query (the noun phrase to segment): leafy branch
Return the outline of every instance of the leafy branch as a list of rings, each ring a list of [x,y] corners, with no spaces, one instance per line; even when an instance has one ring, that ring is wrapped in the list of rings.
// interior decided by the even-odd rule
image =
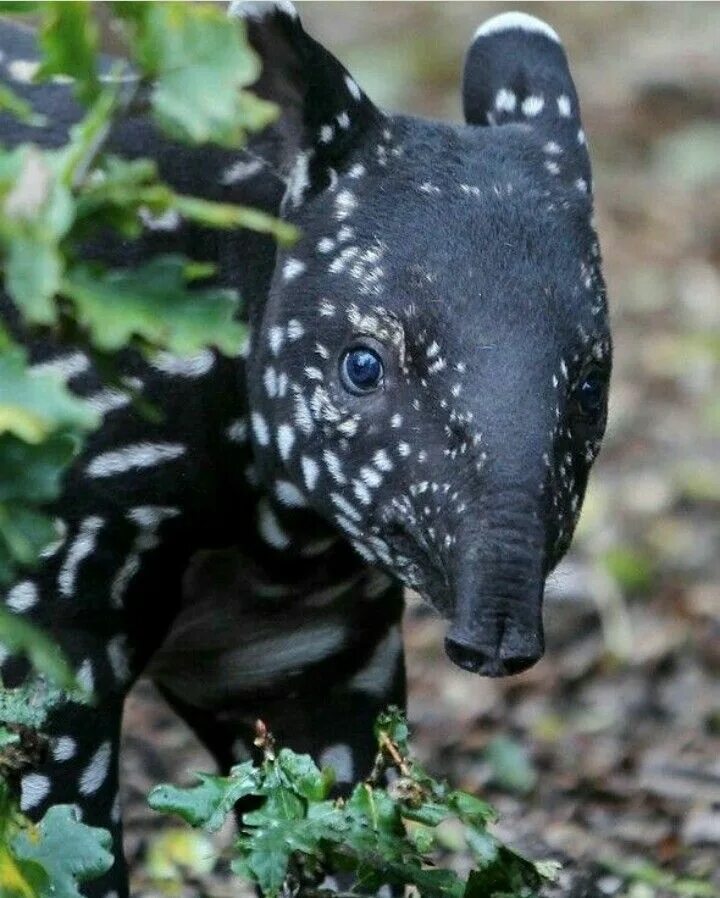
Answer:
[[[320,886],[327,875],[344,875],[351,883],[345,895],[372,894],[384,885],[396,887],[414,886],[426,898],[486,898],[537,894],[544,879],[551,879],[557,871],[553,862],[533,863],[502,844],[488,828],[497,816],[487,802],[435,780],[411,757],[408,747],[408,727],[401,713],[394,708],[379,717],[374,730],[379,748],[369,779],[356,784],[347,798],[331,798],[334,779],[331,769],[320,770],[309,756],[298,754],[287,748],[277,750],[271,734],[259,720],[255,743],[263,755],[259,767],[248,761],[235,767],[227,778],[199,773],[197,785],[185,789],[167,785],[157,786],[148,797],[153,809],[178,816],[193,827],[215,832],[236,807],[240,813],[239,835],[233,849],[232,871],[255,884],[266,898],[288,895],[322,898],[337,894]],[[474,865],[467,878],[438,866],[441,844],[437,829],[450,820],[459,825]]]

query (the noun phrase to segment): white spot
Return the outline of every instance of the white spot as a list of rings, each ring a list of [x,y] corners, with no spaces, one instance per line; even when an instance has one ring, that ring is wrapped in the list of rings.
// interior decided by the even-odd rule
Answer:
[[[547,171],[554,175],[558,175],[560,172],[560,166],[556,162],[552,161],[547,161],[543,164]]]
[[[310,435],[314,428],[312,416],[306,400],[302,392],[298,389],[295,393],[294,404],[295,404],[294,417],[295,423],[305,435]]]
[[[557,104],[558,112],[561,117],[568,118],[571,116],[571,103],[570,99],[567,95],[563,94],[557,97]]]
[[[262,446],[268,446],[270,439],[269,429],[263,416],[257,412],[253,412],[251,418],[253,430],[258,444]]]
[[[353,98],[357,101],[361,100],[362,95],[361,91],[358,85],[355,81],[351,76],[346,74],[344,77],[345,84],[349,92]]]
[[[275,483],[275,493],[279,501],[285,506],[298,508],[302,507],[306,507],[307,503],[305,498],[298,488],[290,481],[282,480]]]
[[[70,546],[58,576],[58,584],[61,595],[69,598],[74,593],[77,575],[82,561],[95,550],[97,535],[104,524],[104,520],[97,516],[89,516],[81,521],[75,538]]]
[[[289,199],[295,209],[302,203],[305,192],[309,185],[309,153],[300,153],[297,157],[288,179],[286,193],[283,199],[283,206],[285,203],[285,198]]]
[[[349,178],[354,179],[358,179],[364,176],[366,172],[365,166],[359,163],[355,163],[348,171],[347,174]]]
[[[94,690],[94,675],[91,660],[88,658],[83,661],[76,674],[76,680],[84,692],[91,694]]]
[[[371,494],[365,484],[355,478],[352,483],[353,491],[359,502],[364,505],[369,505],[372,500]]]
[[[522,114],[528,117],[535,117],[541,112],[544,107],[544,97],[537,95],[530,95],[523,100],[521,107]]]
[[[298,18],[297,12],[290,0],[232,0],[228,12],[228,16],[260,20],[276,13],[283,13],[294,19]]]
[[[226,430],[226,437],[232,442],[240,444],[247,442],[247,422],[245,418],[238,418],[229,425]]]
[[[322,370],[314,366],[305,366],[304,371],[305,375],[309,380],[322,381],[324,380],[324,376]]]
[[[558,155],[562,154],[562,148],[557,142],[553,141],[548,141],[543,147],[543,152],[549,155]]]
[[[267,502],[263,500],[260,502],[258,511],[259,515],[258,523],[258,527],[261,538],[269,545],[278,550],[285,550],[290,544],[290,539],[287,533],[283,530],[274,513]]]
[[[411,446],[406,442],[402,441],[398,443],[397,450],[401,456],[406,457],[410,455],[411,451]]]
[[[335,245],[335,241],[331,238],[327,237],[322,237],[318,242],[316,246],[317,251],[322,254],[328,254],[334,249]]]
[[[559,36],[549,25],[540,19],[525,13],[513,11],[497,15],[488,20],[475,31],[474,40],[510,30],[518,29],[530,33],[541,34],[557,43],[561,43]]]
[[[380,486],[383,478],[377,471],[367,466],[362,466],[359,473],[362,480],[369,488],[376,488]]]
[[[323,750],[320,756],[320,767],[331,767],[334,771],[337,782],[342,782],[347,783],[352,782],[354,770],[352,753],[350,747],[346,744],[338,743]]]
[[[306,456],[302,456],[301,461],[301,465],[304,481],[307,489],[310,491],[314,490],[320,472],[319,465],[312,459]]]
[[[179,356],[164,352],[160,352],[151,360],[152,367],[168,375],[188,378],[192,379],[201,377],[208,373],[213,367],[215,362],[215,357],[212,351],[206,349],[194,355],[186,357]]]
[[[277,396],[277,375],[275,369],[271,366],[267,366],[264,372],[263,379],[266,392],[269,398],[274,398]]]
[[[401,427],[403,422],[402,414],[396,413],[391,417],[390,422],[392,428],[397,429]]]
[[[9,590],[6,597],[6,604],[9,609],[17,613],[22,613],[34,607],[38,601],[39,597],[36,585],[30,581],[24,581],[19,583]]]
[[[282,424],[278,427],[277,436],[277,444],[281,457],[284,461],[288,461],[295,441],[295,433],[292,427],[287,424]]]
[[[516,109],[517,99],[514,92],[506,88],[502,88],[496,93],[494,104],[496,110],[509,113],[513,113]]]
[[[104,783],[108,775],[112,753],[111,743],[106,740],[98,749],[81,775],[79,782],[79,790],[82,795],[90,795],[95,793]]]
[[[582,128],[577,131],[577,142],[579,146],[585,145],[586,141],[586,136],[584,131]]]
[[[373,457],[373,463],[380,471],[387,472],[392,471],[394,466],[386,450],[384,448],[376,451]]]
[[[23,812],[29,810],[40,804],[49,793],[51,785],[48,777],[37,773],[31,773],[22,777],[21,784],[21,790],[20,807]]]
[[[329,473],[336,482],[341,485],[345,484],[347,481],[342,469],[342,463],[339,457],[333,452],[331,450],[325,449],[323,452],[323,458]]]
[[[41,375],[52,374],[57,376],[62,380],[66,382],[87,371],[91,365],[89,359],[83,352],[74,352],[56,358],[32,365],[29,370],[32,375]]]
[[[143,442],[129,445],[117,450],[110,450],[95,457],[86,467],[86,471],[90,476],[100,478],[113,476],[134,470],[151,467],[159,464],[177,459],[186,453],[186,447],[180,444]]]
[[[103,416],[118,409],[123,408],[130,404],[131,400],[131,396],[126,392],[113,388],[105,388],[84,398],[84,401],[97,413]]]
[[[302,338],[305,333],[305,329],[301,322],[297,319],[292,319],[288,322],[287,329],[287,333],[288,339],[292,342]]]
[[[354,212],[358,205],[354,194],[348,190],[342,190],[336,195],[335,202],[336,209],[335,216],[338,221],[344,221]]]
[[[286,282],[288,282],[296,278],[304,272],[306,267],[305,264],[296,258],[290,257],[285,262],[283,266],[283,277]]]
[[[343,515],[355,521],[359,522],[362,520],[362,516],[358,511],[345,497],[338,493],[334,492],[330,494],[330,498],[333,503]]]
[[[7,69],[12,79],[20,83],[29,83],[33,81],[35,75],[40,67],[40,63],[35,60],[14,59],[7,63]]]
[[[268,344],[273,355],[277,356],[283,345],[285,337],[285,333],[283,328],[279,326],[273,326],[269,329],[268,336]]]
[[[341,111],[336,117],[337,122],[339,127],[344,130],[349,129],[350,125],[350,119],[348,113],[345,111]]]
[[[64,762],[71,759],[75,754],[77,746],[75,740],[69,736],[61,736],[54,739],[52,743],[52,751],[53,759],[58,762]]]
[[[321,127],[319,133],[319,141],[324,144],[329,144],[332,140],[334,136],[334,128],[330,125],[326,124]]]
[[[177,230],[180,226],[182,222],[180,214],[175,209],[170,209],[160,214],[154,214],[146,207],[141,207],[138,211],[138,216],[147,229],[154,231],[162,231],[169,232]]]
[[[230,185],[247,179],[258,173],[265,167],[261,160],[254,159],[249,161],[240,160],[225,170],[221,179],[221,183],[225,185]]]

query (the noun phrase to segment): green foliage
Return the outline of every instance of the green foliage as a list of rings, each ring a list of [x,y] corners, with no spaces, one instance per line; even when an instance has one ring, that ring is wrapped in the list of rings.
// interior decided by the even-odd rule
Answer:
[[[241,89],[256,80],[260,72],[259,61],[244,41],[244,24],[237,19],[229,20],[222,9],[210,4],[192,6],[182,2],[152,3],[115,3],[115,11],[130,27],[132,56],[139,68],[153,79],[151,101],[156,118],[168,133],[192,143],[215,142],[230,147],[242,145],[248,132],[261,129],[277,118],[277,108]]]
[[[228,777],[200,775],[198,784],[186,790],[166,785],[155,788],[148,799],[155,810],[175,814],[193,826],[215,832],[240,799],[252,799],[252,809],[243,812],[239,835],[234,847],[233,871],[257,885],[267,898],[285,894],[318,894],[318,885],[326,874],[349,873],[355,882],[352,890],[370,894],[385,884],[402,887],[413,884],[427,898],[487,898],[536,894],[544,878],[552,874],[552,865],[536,865],[500,843],[488,828],[496,812],[484,801],[435,780],[409,757],[407,724],[401,714],[393,709],[379,718],[375,729],[379,750],[371,777],[355,786],[347,799],[331,798],[332,772],[318,769],[310,757],[284,748],[276,752],[272,738],[260,724],[257,743],[265,755],[260,767],[249,761],[234,768]],[[467,879],[437,866],[441,844],[437,829],[451,820],[460,827],[474,866]],[[390,785],[384,785],[389,769],[397,775]]]
[[[142,232],[142,215],[172,215],[212,228],[251,228],[271,234],[287,245],[297,237],[294,229],[259,211],[178,194],[162,181],[151,159],[126,160],[105,151],[113,123],[149,100],[152,114],[170,136],[193,143],[214,142],[230,147],[243,145],[249,133],[271,122],[277,110],[244,90],[257,78],[260,63],[246,41],[244,26],[213,5],[178,3],[120,3],[113,6],[117,26],[125,30],[133,71],[119,63],[111,78],[99,77],[98,28],[91,3],[49,2],[32,7],[38,17],[42,60],[34,80],[67,79],[86,112],[71,130],[66,146],[48,150],[31,143],[0,152],[0,252],[4,284],[25,325],[49,327],[60,342],[65,334],[87,342],[90,351],[113,352],[130,345],[149,354],[160,349],[188,355],[209,344],[230,356],[240,352],[245,332],[236,315],[239,299],[235,292],[201,283],[213,270],[202,262],[173,254],[131,269],[110,269],[81,261],[81,244],[105,227],[132,239]],[[32,565],[57,533],[43,506],[57,498],[63,473],[81,449],[87,433],[100,422],[54,375],[36,376],[29,369],[25,353],[4,330],[0,334],[0,585],[10,582],[19,565]],[[4,86],[0,91],[0,108],[32,124],[43,124],[27,103]],[[23,4],[9,6],[8,13],[29,11]]]
[[[166,255],[130,270],[108,270],[96,265],[78,264],[66,274],[63,287],[64,293],[74,304],[78,322],[87,332],[94,345],[103,350],[117,351],[137,337],[150,348],[165,347],[178,354],[190,354],[210,342],[229,354],[236,352],[244,333],[243,325],[233,320],[237,302],[232,291],[218,288],[188,290],[188,285],[198,274],[205,275],[208,271],[206,267],[199,269],[180,256]]]
[[[90,827],[77,821],[75,810],[68,806],[51,807],[38,825],[32,825],[16,812],[6,786],[0,782],[0,894],[5,898],[83,898],[78,886],[105,873],[113,864],[110,835],[104,830]]]

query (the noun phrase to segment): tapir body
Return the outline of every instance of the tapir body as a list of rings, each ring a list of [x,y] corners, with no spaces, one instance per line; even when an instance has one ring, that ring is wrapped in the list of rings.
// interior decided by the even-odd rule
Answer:
[[[245,152],[183,147],[161,136],[144,116],[119,123],[110,145],[117,154],[155,159],[166,181],[185,193],[258,207],[298,225],[301,240],[285,252],[260,234],[204,231],[174,217],[147,218],[143,238],[130,243],[110,234],[86,250],[119,268],[174,251],[217,264],[219,283],[240,290],[251,337],[242,358],[225,358],[209,349],[191,358],[121,356],[122,387],[107,388],[83,350],[23,335],[36,367],[53,370],[104,416],[69,473],[56,511],[64,537],[46,551],[41,566],[7,592],[6,606],[45,627],[59,641],[97,705],[66,704],[52,713],[47,759],[20,782],[22,808],[36,818],[52,803],[73,803],[85,822],[110,828],[115,839],[117,863],[87,894],[125,896],[117,765],[122,702],[133,681],[146,670],[225,768],[247,753],[251,722],[260,714],[285,742],[334,765],[340,783],[363,775],[371,763],[372,720],[382,707],[405,700],[400,625],[404,585],[414,588],[450,621],[445,645],[451,660],[469,671],[498,677],[525,669],[543,654],[541,606],[545,578],[569,545],[604,429],[611,348],[598,245],[592,223],[591,175],[576,95],[558,36],[541,21],[517,13],[497,17],[478,29],[468,54],[463,90],[466,124],[456,125],[387,114],[376,108],[340,64],[306,34],[289,3],[234,4],[264,65],[257,92],[281,105],[280,123]],[[4,74],[53,124],[40,133],[4,116],[0,122],[3,142],[60,145],[79,113],[65,84],[22,84],[36,51],[31,33],[1,26]],[[10,685],[25,676],[23,663],[5,657],[2,675]],[[162,414],[149,419],[131,400],[137,391]],[[22,335],[10,302],[4,301],[6,320]]]

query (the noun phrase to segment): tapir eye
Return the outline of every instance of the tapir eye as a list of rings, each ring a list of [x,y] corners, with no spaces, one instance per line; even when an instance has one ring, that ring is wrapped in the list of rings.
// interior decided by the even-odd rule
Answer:
[[[382,360],[376,351],[366,346],[357,346],[345,351],[340,360],[340,374],[343,385],[348,391],[357,395],[363,395],[375,391],[382,383],[384,372]]]
[[[582,415],[589,418],[595,417],[602,411],[603,407],[606,388],[606,380],[602,373],[599,369],[590,371],[580,382],[577,389],[577,398],[579,409]]]

